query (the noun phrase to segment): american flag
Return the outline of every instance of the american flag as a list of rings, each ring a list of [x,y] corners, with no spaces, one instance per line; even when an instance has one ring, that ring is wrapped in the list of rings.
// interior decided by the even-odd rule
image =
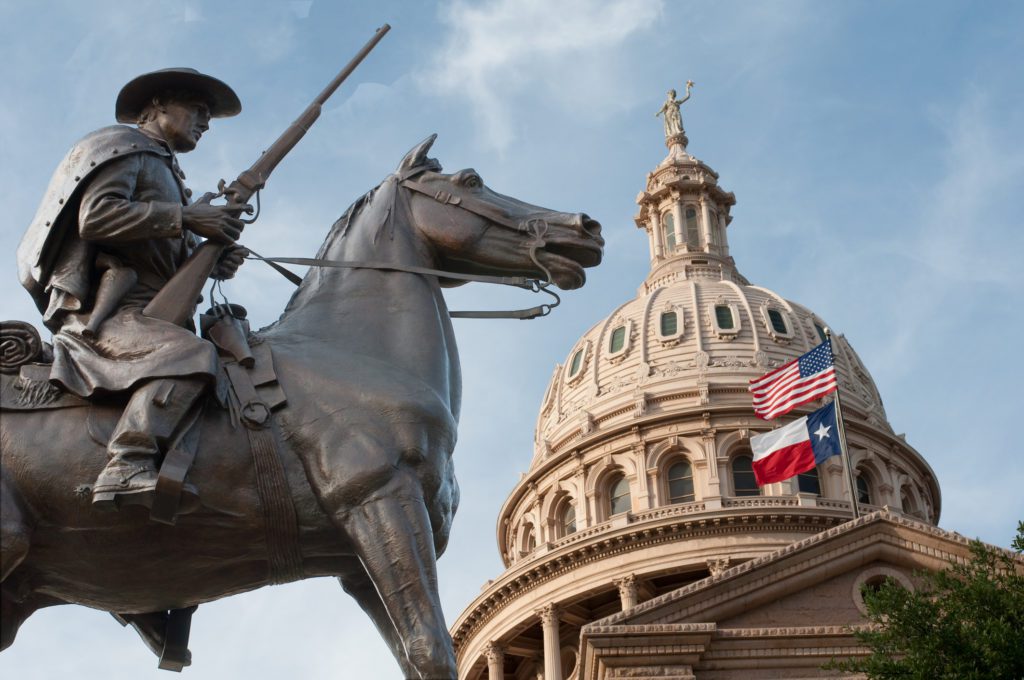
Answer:
[[[756,416],[768,420],[787,413],[796,407],[831,393],[837,389],[837,385],[833,362],[830,340],[827,340],[802,356],[750,382],[749,390],[753,395],[753,406]]]

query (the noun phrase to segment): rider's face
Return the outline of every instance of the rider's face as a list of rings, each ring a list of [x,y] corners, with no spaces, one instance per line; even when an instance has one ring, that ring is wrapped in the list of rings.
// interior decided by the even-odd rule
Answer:
[[[162,131],[164,139],[175,152],[187,152],[194,149],[203,133],[209,128],[210,112],[206,103],[198,100],[172,99],[163,103],[155,120]]]

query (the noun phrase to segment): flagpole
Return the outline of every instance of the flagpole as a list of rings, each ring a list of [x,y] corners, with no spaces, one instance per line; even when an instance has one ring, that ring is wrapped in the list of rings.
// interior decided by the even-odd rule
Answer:
[[[846,484],[848,488],[854,520],[860,517],[859,505],[857,500],[855,479],[853,474],[851,457],[849,453],[842,412],[838,376],[837,372],[836,377],[837,385],[834,398],[836,418],[840,439],[841,455],[846,474]],[[832,346],[830,328],[826,327],[824,331],[826,339],[830,342],[830,351]],[[833,352],[833,366],[836,360]]]

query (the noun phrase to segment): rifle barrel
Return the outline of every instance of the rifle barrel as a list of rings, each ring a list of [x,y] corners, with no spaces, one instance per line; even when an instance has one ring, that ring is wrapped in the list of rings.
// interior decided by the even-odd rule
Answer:
[[[315,104],[323,105],[342,83],[374,48],[377,44],[386,34],[392,28],[386,23],[377,29],[374,35],[335,78],[334,78],[314,100]]]
[[[391,28],[388,24],[384,24],[345,67],[335,77],[307,108],[249,169],[242,172],[226,190],[230,203],[244,204],[257,191],[263,187],[270,174],[287,153],[296,145],[320,115],[321,107]],[[218,261],[225,246],[212,241],[206,241],[189,257],[143,310],[143,315],[184,325],[191,316],[204,284]]]

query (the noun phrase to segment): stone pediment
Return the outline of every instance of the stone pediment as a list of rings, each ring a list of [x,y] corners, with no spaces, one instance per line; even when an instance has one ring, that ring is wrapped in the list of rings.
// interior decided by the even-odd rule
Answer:
[[[850,627],[865,624],[859,586],[890,576],[912,587],[914,571],[946,569],[952,561],[962,563],[970,558],[969,541],[963,537],[883,510],[812,536],[776,552],[721,571],[714,575],[583,627],[581,638],[581,680],[595,680],[615,677],[724,679],[773,668],[772,674],[757,677],[825,677],[819,667],[833,657],[863,653],[850,633]]]

